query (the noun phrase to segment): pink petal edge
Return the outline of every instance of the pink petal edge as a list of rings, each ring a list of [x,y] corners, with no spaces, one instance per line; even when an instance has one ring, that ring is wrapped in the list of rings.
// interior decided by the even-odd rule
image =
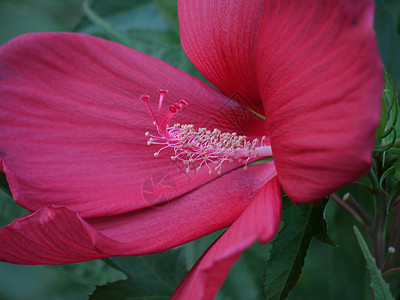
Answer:
[[[63,207],[49,206],[20,218],[8,225],[0,228],[0,260],[18,264],[52,264],[69,263],[94,259],[110,256],[147,254],[162,251],[182,244],[231,225],[235,221],[263,187],[267,181],[276,176],[274,164],[263,165],[251,166],[245,171],[241,168],[230,172],[203,186],[168,203],[117,216],[85,219],[78,213]]]
[[[207,251],[199,260],[182,282],[172,296],[171,299],[213,299],[226,277],[232,264],[238,260],[242,252],[257,240],[261,243],[266,243],[273,239],[279,227],[281,212],[281,188],[276,178],[272,178],[253,200],[238,219]]]

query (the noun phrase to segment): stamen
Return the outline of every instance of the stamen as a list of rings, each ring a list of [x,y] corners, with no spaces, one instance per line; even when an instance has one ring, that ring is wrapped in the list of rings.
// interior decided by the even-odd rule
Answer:
[[[200,171],[205,165],[209,170],[209,175],[215,172],[220,176],[222,173],[222,163],[227,160],[231,163],[235,160],[239,162],[243,162],[245,171],[248,167],[247,165],[250,160],[260,157],[272,156],[272,151],[270,146],[265,144],[266,136],[259,139],[248,140],[247,136],[241,136],[236,133],[224,133],[217,129],[211,131],[205,128],[195,129],[194,125],[190,124],[182,124],[176,123],[172,126],[168,125],[169,120],[179,111],[188,106],[188,103],[182,99],[177,103],[170,105],[166,114],[161,118],[161,110],[164,98],[168,91],[160,89],[159,107],[158,118],[156,118],[150,106],[148,101],[150,97],[147,95],[142,95],[139,99],[145,103],[157,129],[158,135],[153,135],[148,132],[144,135],[149,138],[147,145],[162,145],[163,147],[153,154],[157,158],[163,149],[171,148],[175,154],[169,158],[174,161],[179,160],[183,162],[187,174],[192,170]],[[211,168],[210,164],[214,164],[216,166]]]

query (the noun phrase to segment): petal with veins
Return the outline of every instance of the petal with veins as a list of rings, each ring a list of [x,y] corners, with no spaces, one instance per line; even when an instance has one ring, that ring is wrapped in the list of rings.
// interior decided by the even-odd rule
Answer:
[[[261,243],[267,243],[274,237],[279,227],[281,212],[281,188],[276,178],[272,178],[252,201],[236,221],[202,256],[182,282],[172,296],[171,299],[213,299],[226,277],[232,264],[238,260],[242,252],[253,244],[257,240]]]
[[[243,108],[203,82],[157,59],[115,43],[83,34],[69,33],[39,33],[20,36],[0,47],[0,145],[3,168],[15,200],[21,205],[32,211],[51,205],[67,207],[85,217],[114,215],[132,211],[172,199],[163,199],[155,192],[147,198],[142,195],[143,185],[155,173],[167,174],[175,179],[177,192],[175,196],[182,195],[214,179],[217,175],[210,176],[206,170],[191,178],[189,183],[184,165],[170,160],[173,151],[167,149],[156,159],[153,154],[160,149],[155,146],[146,146],[145,131],[156,132],[145,106],[138,98],[143,94],[150,94],[150,104],[157,108],[159,88],[169,89],[169,93],[164,101],[171,103],[184,99],[190,104],[178,115],[179,119],[171,121],[230,132],[236,131],[240,134],[263,136],[265,132],[265,122],[249,113],[243,117]],[[222,166],[222,174],[238,167],[237,163]]]
[[[198,1],[194,0],[178,0],[178,10],[182,47],[189,58],[196,67],[206,78],[226,95],[231,97],[246,107],[260,114],[264,114],[263,108],[258,91],[255,69],[255,50],[257,31],[264,0],[225,0],[221,1],[209,0]]]
[[[352,4],[346,0],[324,1],[307,0],[307,1],[284,0],[280,1],[266,1],[263,9],[257,41],[257,71],[258,83],[268,122],[271,145],[278,174],[278,178],[289,197],[296,202],[315,202],[344,185],[357,179],[369,169],[371,162],[371,155],[375,140],[374,133],[380,117],[380,97],[383,86],[382,67],[372,27],[373,11],[373,3],[369,0],[356,1]]]
[[[55,264],[77,262],[110,256],[147,254],[165,250],[182,244],[231,225],[242,213],[257,194],[263,187],[267,181],[276,176],[274,165],[270,164],[251,166],[245,171],[241,168],[228,173],[197,189],[180,197],[169,203],[143,209],[132,213],[98,218],[83,219],[80,214],[64,207],[49,206],[18,219],[0,229],[0,260],[20,264]]]

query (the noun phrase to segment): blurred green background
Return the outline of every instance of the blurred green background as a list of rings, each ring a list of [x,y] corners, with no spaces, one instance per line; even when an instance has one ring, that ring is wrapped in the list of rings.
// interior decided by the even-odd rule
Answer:
[[[365,268],[365,263],[352,231],[353,220],[333,202],[328,202],[326,213],[331,238],[339,245],[338,249],[313,239],[299,283],[290,295],[288,299],[369,299],[370,295],[368,275]],[[96,286],[126,278],[124,274],[110,267],[101,260],[89,262],[57,266],[22,266],[5,263],[0,263],[0,300],[33,299],[86,299]],[[173,11],[177,1],[169,0],[164,1],[136,0],[127,1],[119,0],[101,0],[93,2],[93,10],[111,24],[113,28],[129,37],[137,49],[154,55],[196,76],[201,77],[178,48],[179,38],[177,30],[176,15]],[[82,8],[82,1],[76,0],[53,1],[49,0],[0,0],[0,44],[22,33],[44,31],[71,31],[76,30],[119,40],[98,24],[94,25],[85,15]],[[256,246],[247,251],[239,263],[233,267],[228,279],[218,297],[220,299],[243,299],[244,293],[250,299],[257,299],[261,297],[263,274],[263,256],[267,256],[267,246],[260,247]],[[0,190],[0,226],[6,225],[17,217],[27,212],[14,203],[11,197]],[[400,0],[387,0],[397,28],[400,33]],[[196,244],[199,249],[185,258],[192,263],[211,240],[207,240],[200,245]],[[361,199],[364,206],[370,207],[369,197],[358,190],[351,190],[355,197]],[[252,268],[256,259],[260,261],[258,268]],[[164,48],[153,42],[157,37]],[[256,269],[258,272],[255,279],[250,274]],[[161,14],[156,14],[156,9],[162,7]],[[247,287],[243,290],[242,286],[245,281]]]

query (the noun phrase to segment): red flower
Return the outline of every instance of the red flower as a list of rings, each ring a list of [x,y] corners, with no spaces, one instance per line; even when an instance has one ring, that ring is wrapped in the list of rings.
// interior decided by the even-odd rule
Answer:
[[[0,229],[0,260],[23,264],[48,264],[67,263],[118,255],[137,255],[165,250],[226,227],[231,226],[203,256],[175,292],[174,297],[186,299],[206,299],[214,296],[233,263],[239,258],[241,252],[255,241],[266,242],[272,239],[279,226],[281,204],[280,185],[295,203],[314,202],[362,175],[369,168],[375,129],[378,123],[382,82],[381,64],[372,28],[373,4],[368,0],[350,4],[343,0],[319,1],[314,0],[250,1],[180,0],[178,4],[182,44],[189,57],[206,78],[222,92],[159,60],[112,42],[85,35],[72,33],[50,33],[28,34],[16,38],[0,47],[0,170],[6,174],[15,201],[33,212]],[[196,132],[201,127],[247,136],[246,141],[258,139],[247,153],[233,154],[226,149],[235,150],[232,137],[218,136],[214,146],[223,152],[216,154],[201,141],[195,145],[185,140],[181,148],[177,144],[186,133],[180,130],[176,136],[167,119],[178,112],[170,122],[193,125]],[[170,90],[163,102],[175,103],[162,120],[153,102],[160,87]],[[255,159],[257,150],[263,156],[271,146],[274,162],[245,167],[238,157],[246,161]],[[150,94],[149,106],[156,112],[157,128],[153,125],[145,104],[137,99],[143,94]],[[242,105],[266,117],[266,121],[243,109]],[[164,143],[167,148],[162,151],[151,142]],[[154,136],[148,147],[146,133]],[[218,167],[209,175],[213,161]]]

